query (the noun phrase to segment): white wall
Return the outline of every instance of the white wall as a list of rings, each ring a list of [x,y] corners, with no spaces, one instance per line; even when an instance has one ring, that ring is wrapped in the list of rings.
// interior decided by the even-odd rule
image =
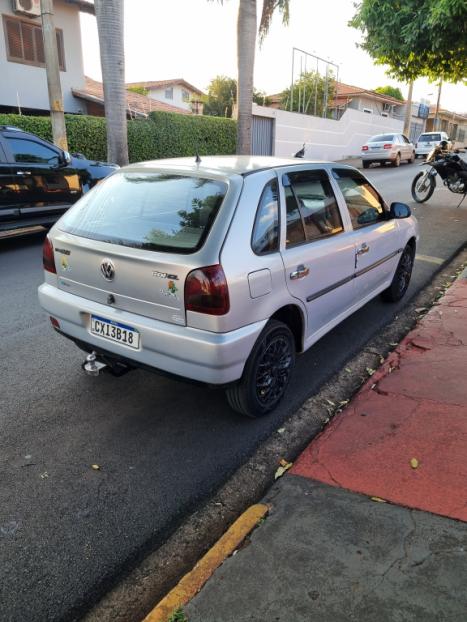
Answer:
[[[192,96],[191,92],[180,85],[173,85],[166,88],[174,88],[173,89],[173,98],[171,99],[165,97],[166,87],[162,88],[152,89],[149,91],[148,96],[155,100],[163,102],[168,104],[174,106],[187,110],[191,110],[191,105],[189,101],[187,102],[183,101],[182,96],[182,90],[187,90]]]
[[[402,132],[403,122],[398,120],[373,114],[364,113],[357,110],[347,109],[339,121],[311,116],[264,107],[253,104],[253,115],[275,118],[274,141],[274,155],[281,157],[289,157],[299,150],[305,142],[305,157],[310,159],[337,160],[359,155],[362,146],[371,135],[388,132]]]
[[[0,105],[11,106],[17,106],[17,93],[18,91],[21,107],[50,110],[45,68],[38,67],[7,61],[6,43],[2,15],[12,15],[28,21],[28,18],[12,12],[12,5],[11,0],[0,0]],[[83,66],[79,12],[76,6],[65,4],[57,0],[54,4],[54,18],[55,26],[63,30],[66,72],[60,71],[60,75],[65,112],[77,112],[83,109],[83,105],[71,95],[71,88],[82,88],[84,84],[84,71]],[[30,21],[38,26],[41,22],[39,17]]]

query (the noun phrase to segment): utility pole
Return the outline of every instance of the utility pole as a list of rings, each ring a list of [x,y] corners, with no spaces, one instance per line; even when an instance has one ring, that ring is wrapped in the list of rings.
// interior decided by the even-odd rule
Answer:
[[[67,152],[68,147],[62,97],[59,68],[57,41],[53,18],[53,0],[41,0],[41,12],[44,52],[49,98],[53,140],[54,144]]]
[[[403,133],[405,136],[409,137],[410,131],[411,120],[412,112],[412,103],[413,85],[413,81],[409,81],[409,89],[406,104]]]
[[[433,126],[433,130],[438,130],[439,122],[439,115],[440,101],[442,84],[442,80],[441,78],[439,82],[437,100],[435,113]]]

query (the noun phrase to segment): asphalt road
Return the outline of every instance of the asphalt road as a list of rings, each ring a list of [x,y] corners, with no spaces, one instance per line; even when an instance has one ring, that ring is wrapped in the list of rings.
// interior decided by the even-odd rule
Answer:
[[[467,239],[467,204],[455,210],[459,197],[442,189],[425,205],[413,209],[420,220],[422,236],[412,283],[407,298],[398,305],[387,305],[376,299],[344,322],[299,359],[287,400],[275,413],[263,420],[247,420],[229,410],[222,393],[136,371],[118,379],[106,375],[91,379],[79,369],[84,355],[71,343],[55,334],[37,303],[36,289],[42,280],[41,236],[0,242],[0,418],[2,438],[0,460],[0,619],[5,622],[52,621],[77,618],[130,567],[165,540],[181,519],[217,489],[273,430],[387,323],[410,298],[429,281],[441,262],[452,256]],[[410,201],[409,185],[418,167],[404,164],[398,169],[371,169],[367,172],[388,199]]]

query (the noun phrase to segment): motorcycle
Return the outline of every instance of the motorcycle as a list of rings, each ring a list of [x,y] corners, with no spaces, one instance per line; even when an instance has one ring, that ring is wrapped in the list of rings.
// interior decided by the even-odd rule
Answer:
[[[461,205],[467,193],[467,164],[458,154],[460,150],[455,150],[453,154],[447,151],[442,144],[436,147],[430,152],[425,162],[420,165],[430,165],[429,169],[416,175],[412,183],[411,190],[413,199],[419,203],[426,202],[432,195],[436,186],[436,176],[439,175],[445,185],[451,192],[464,195],[457,207]]]

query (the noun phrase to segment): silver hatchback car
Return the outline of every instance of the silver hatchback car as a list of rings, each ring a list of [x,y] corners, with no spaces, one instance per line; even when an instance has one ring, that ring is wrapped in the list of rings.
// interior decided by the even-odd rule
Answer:
[[[89,354],[83,368],[96,376],[102,368],[118,375],[138,366],[225,388],[231,408],[250,416],[261,416],[272,410],[285,394],[297,353],[302,353],[336,325],[381,292],[388,301],[397,301],[405,294],[410,280],[418,235],[418,226],[407,205],[395,202],[389,208],[379,193],[357,169],[335,163],[311,162],[273,158],[224,156],[203,158],[202,163],[188,158],[141,163],[122,168],[80,199],[52,228],[44,244],[45,281],[39,288],[39,301],[50,317],[53,327]]]

